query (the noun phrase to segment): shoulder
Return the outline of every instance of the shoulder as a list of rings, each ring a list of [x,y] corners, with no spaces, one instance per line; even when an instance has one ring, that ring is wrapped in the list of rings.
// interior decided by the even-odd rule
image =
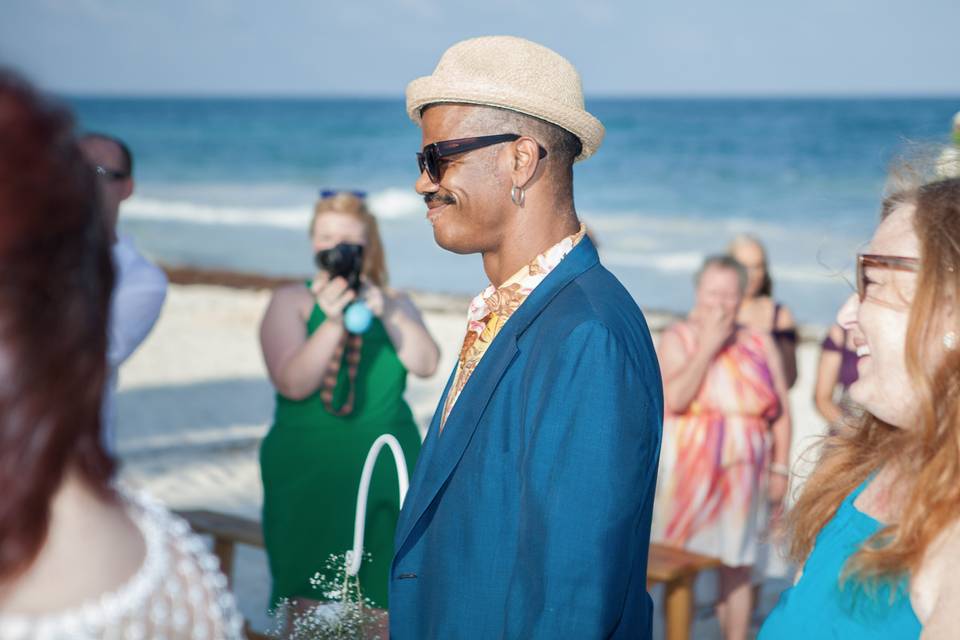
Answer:
[[[694,349],[697,338],[697,331],[695,325],[691,322],[687,320],[681,320],[673,323],[664,328],[660,334],[659,344],[680,345],[690,350]]]
[[[775,323],[774,330],[785,330],[794,329],[796,326],[796,320],[793,313],[788,306],[771,300],[771,304],[773,304],[776,311]]]
[[[315,302],[312,294],[308,288],[302,284],[289,284],[277,288],[273,291],[270,301],[270,308],[276,310],[297,310],[303,315],[308,315]]]
[[[736,332],[737,340],[742,343],[756,344],[764,348],[772,348],[774,344],[772,337],[770,333],[755,328],[749,325],[741,324],[737,326]]]
[[[831,339],[837,345],[842,347],[844,344],[846,332],[841,326],[837,324],[833,324],[830,328],[828,332],[827,337]]]
[[[416,309],[416,306],[411,296],[405,291],[388,287],[384,287],[382,290],[385,297],[390,299],[395,304],[406,309]]]
[[[166,288],[168,281],[166,274],[161,268],[142,255],[130,239],[123,237],[113,246],[113,257],[117,275],[116,287],[137,287],[150,286],[158,288]]]
[[[642,312],[633,298],[616,277],[598,263],[569,282],[549,304],[543,319],[551,323],[572,328],[585,324],[589,325],[596,323],[605,327],[614,335],[625,338],[638,329],[647,334],[647,325]]]
[[[910,586],[910,596],[913,607],[919,619],[925,624],[935,610],[949,603],[949,608],[954,609],[956,604],[960,602],[960,574],[953,569],[960,565],[960,519],[950,525],[930,544],[925,553],[920,567],[912,578]]]
[[[845,333],[842,327],[834,323],[829,329],[821,344],[822,349],[829,351],[839,351],[845,347]]]
[[[184,613],[195,627],[204,628],[210,637],[237,639],[242,637],[242,620],[216,560],[186,523],[144,494],[127,491],[121,487],[118,491],[121,499],[114,507],[131,525],[118,532],[115,522],[99,523],[82,531],[87,540],[82,554],[74,554],[70,566],[60,575],[84,575],[86,579],[64,581],[56,586],[48,584],[42,607],[52,610],[38,615],[16,616],[0,615],[0,637],[7,637],[10,628],[52,632],[52,637],[74,637],[69,631],[84,627],[88,629],[91,637],[133,636],[135,627],[147,626],[158,633],[180,631],[176,618]],[[136,565],[120,580],[104,589],[104,574],[116,573],[114,566],[125,547],[139,546]],[[82,602],[72,598],[69,606],[57,606],[71,590],[83,589],[85,593]]]
[[[227,580],[220,569],[218,560],[185,520],[145,493],[123,490],[124,499],[129,503],[148,542],[148,554],[143,571],[148,574],[151,570],[157,573],[149,577],[157,590],[164,593],[172,609],[163,609],[171,614],[178,611],[190,612],[192,618],[214,632],[212,637],[241,638],[243,622],[234,598],[229,590]],[[153,604],[149,614],[153,619],[162,618],[160,610]],[[156,591],[149,600],[152,604],[163,599]]]
[[[738,328],[737,335],[737,342],[765,359],[770,366],[776,363],[778,367],[781,360],[780,352],[774,338],[770,333],[758,330],[754,328],[742,325]]]

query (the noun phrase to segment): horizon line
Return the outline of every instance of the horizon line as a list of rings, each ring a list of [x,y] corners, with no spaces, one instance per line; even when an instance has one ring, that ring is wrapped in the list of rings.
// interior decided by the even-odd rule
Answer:
[[[950,93],[934,91],[913,93],[890,91],[840,92],[818,91],[804,92],[773,92],[731,92],[727,93],[693,92],[651,92],[647,93],[633,92],[601,92],[584,94],[586,100],[784,100],[816,100],[821,99],[854,100],[860,99],[889,100],[905,99],[960,100],[960,93]],[[47,90],[49,94],[69,99],[134,99],[261,100],[359,100],[404,101],[403,94],[371,92],[338,92],[318,93],[296,92],[140,92],[100,91],[80,92]]]

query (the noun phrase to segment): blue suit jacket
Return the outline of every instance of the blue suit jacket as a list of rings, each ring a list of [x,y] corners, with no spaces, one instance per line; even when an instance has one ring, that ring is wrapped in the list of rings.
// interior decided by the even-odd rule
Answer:
[[[398,523],[390,584],[390,629],[393,640],[464,639],[649,638],[653,606],[646,590],[647,557],[662,424],[662,390],[658,364],[642,313],[618,280],[600,265],[594,245],[585,237],[530,295],[501,330],[472,375],[446,422],[442,435],[438,433],[443,397],[428,431]]]

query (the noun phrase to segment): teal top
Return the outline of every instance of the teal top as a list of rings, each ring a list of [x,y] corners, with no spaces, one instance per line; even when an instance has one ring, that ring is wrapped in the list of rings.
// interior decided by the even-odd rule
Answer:
[[[805,564],[802,577],[797,584],[782,594],[777,605],[760,630],[758,640],[776,640],[838,638],[845,640],[870,640],[919,638],[921,625],[912,608],[905,578],[897,587],[892,599],[890,586],[879,586],[875,594],[868,594],[852,579],[841,585],[839,577],[846,562],[868,538],[883,527],[881,523],[854,507],[855,500],[872,478],[869,478],[848,496],[817,537],[815,545]]]

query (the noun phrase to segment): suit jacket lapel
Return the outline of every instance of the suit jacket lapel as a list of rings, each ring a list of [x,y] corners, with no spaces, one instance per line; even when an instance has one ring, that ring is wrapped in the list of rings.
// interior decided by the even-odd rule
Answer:
[[[462,457],[475,431],[480,418],[505,372],[517,353],[517,339],[558,293],[575,278],[598,262],[597,251],[586,236],[535,289],[505,324],[486,352],[468,381],[447,419],[442,435],[438,434],[445,401],[456,372],[451,375],[430,426],[398,524],[395,550],[399,553],[410,532],[442,487]]]
[[[422,492],[420,488],[423,483],[423,477],[430,466],[430,460],[434,453],[436,446],[440,420],[442,416],[446,396],[452,386],[456,376],[457,368],[456,365],[449,377],[428,429],[410,481],[407,495],[398,518],[397,527],[397,534],[408,531],[414,523],[409,521],[416,495]]]

